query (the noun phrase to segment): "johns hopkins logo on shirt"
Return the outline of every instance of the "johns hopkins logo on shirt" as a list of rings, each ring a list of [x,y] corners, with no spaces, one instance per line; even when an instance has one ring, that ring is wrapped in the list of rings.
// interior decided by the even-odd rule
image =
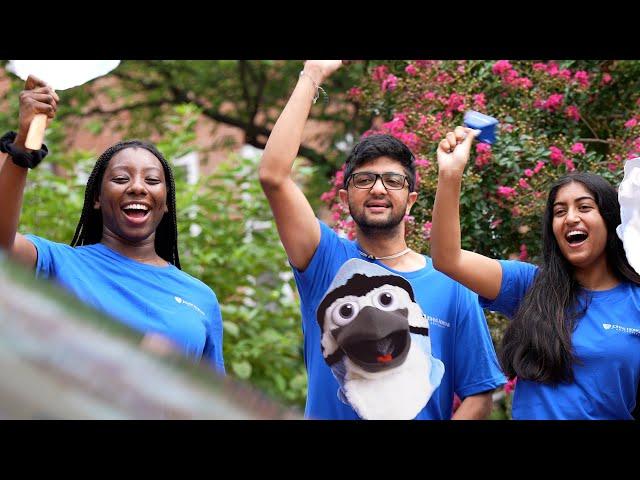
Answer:
[[[196,305],[178,296],[174,296],[175,301],[179,304],[182,304],[188,306],[202,315],[205,316],[205,313]]]
[[[601,324],[605,330],[609,330],[618,331],[624,333],[629,333],[638,336],[640,336],[640,329],[628,327],[624,327],[619,325],[606,323]]]
[[[443,328],[448,328],[450,327],[450,323],[443,320],[439,318],[428,315],[426,315],[427,319],[429,322],[429,324]]]

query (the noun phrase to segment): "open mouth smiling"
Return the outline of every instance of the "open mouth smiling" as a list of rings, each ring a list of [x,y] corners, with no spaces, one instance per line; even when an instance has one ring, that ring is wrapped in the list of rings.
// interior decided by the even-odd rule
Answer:
[[[127,218],[136,222],[144,221],[149,214],[151,209],[148,205],[138,202],[131,202],[122,206],[121,209]]]
[[[565,236],[567,243],[572,247],[577,247],[583,244],[587,239],[589,235],[586,231],[578,229],[571,229]]]

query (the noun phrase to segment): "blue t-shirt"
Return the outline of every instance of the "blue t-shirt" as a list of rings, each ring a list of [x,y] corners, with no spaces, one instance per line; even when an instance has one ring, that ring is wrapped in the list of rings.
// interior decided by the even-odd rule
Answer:
[[[411,283],[418,303],[429,320],[429,332],[433,355],[445,364],[445,372],[442,381],[423,410],[418,414],[417,419],[451,419],[454,392],[462,398],[494,389],[505,383],[506,379],[499,368],[486,321],[475,294],[450,278],[433,269],[430,258],[426,257],[427,266],[414,272],[402,272],[391,269],[378,261],[373,262],[403,277]],[[340,237],[324,223],[320,221],[321,237],[319,245],[311,261],[304,272],[293,269],[301,299],[302,325],[304,336],[304,356],[308,377],[308,389],[305,417],[319,419],[358,419],[356,412],[349,406],[340,401],[337,396],[339,385],[322,355],[320,328],[316,319],[316,309],[342,264],[352,258],[362,258],[358,251],[356,243]]]
[[[516,384],[513,403],[513,419],[632,419],[640,376],[640,287],[624,281],[614,288],[606,291],[587,291],[591,298],[586,314],[577,321],[577,325],[572,335],[572,343],[577,361],[573,366],[575,382],[550,385],[519,379]],[[538,270],[537,266],[517,261],[500,261],[502,268],[502,281],[499,295],[493,302],[480,297],[483,306],[512,318],[525,294],[531,285]]]
[[[143,333],[151,332],[162,334],[179,346],[188,357],[197,360],[204,357],[221,373],[225,373],[222,352],[222,320],[219,304],[213,291],[205,284],[170,264],[164,267],[145,264],[128,258],[100,243],[78,247],[57,243],[32,235],[26,235],[37,249],[36,276],[55,280],[85,303],[104,312],[132,328]]]

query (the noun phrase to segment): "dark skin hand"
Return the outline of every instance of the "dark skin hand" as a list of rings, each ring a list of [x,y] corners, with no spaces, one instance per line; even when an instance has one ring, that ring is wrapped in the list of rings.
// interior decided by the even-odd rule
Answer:
[[[15,143],[15,145],[21,148],[25,148],[24,144],[31,122],[36,114],[44,114],[48,116],[47,123],[54,118],[57,110],[57,103],[60,99],[54,89],[45,82],[30,74],[25,83],[25,89],[20,93],[19,128]]]

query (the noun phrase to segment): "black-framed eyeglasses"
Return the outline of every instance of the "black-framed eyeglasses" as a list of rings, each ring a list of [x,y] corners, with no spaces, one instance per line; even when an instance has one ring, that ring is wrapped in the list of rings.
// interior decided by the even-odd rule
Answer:
[[[381,174],[372,172],[360,172],[351,174],[350,179],[355,187],[359,189],[369,189],[374,186],[378,178],[380,178],[384,187],[388,190],[400,190],[404,188],[405,182],[408,182],[408,178],[404,175],[392,172],[386,172]]]

